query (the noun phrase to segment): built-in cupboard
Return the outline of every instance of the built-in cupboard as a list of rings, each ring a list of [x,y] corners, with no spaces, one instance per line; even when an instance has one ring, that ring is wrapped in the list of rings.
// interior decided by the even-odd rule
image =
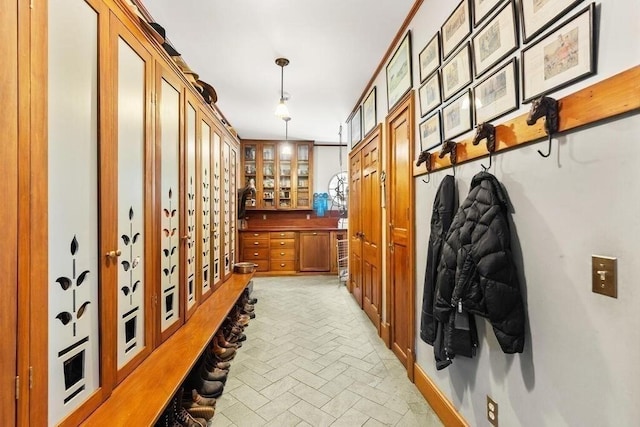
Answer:
[[[12,331],[2,351],[1,418],[10,425],[77,425],[104,401],[156,348],[185,324],[201,303],[230,277],[236,254],[236,191],[238,183],[239,143],[160,47],[144,31],[135,16],[117,0],[63,0],[38,3],[34,9],[17,2],[1,0],[0,24],[3,60],[0,69],[3,111],[0,121],[7,141],[0,145],[2,173],[0,218],[7,229],[2,234],[3,252],[0,256],[2,331]]]

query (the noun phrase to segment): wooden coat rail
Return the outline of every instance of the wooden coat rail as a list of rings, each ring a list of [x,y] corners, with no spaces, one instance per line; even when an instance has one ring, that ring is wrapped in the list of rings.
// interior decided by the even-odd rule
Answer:
[[[640,64],[616,75],[585,88],[563,98],[559,99],[559,134],[576,128],[640,109]],[[507,150],[538,140],[547,138],[544,128],[544,120],[539,120],[534,126],[527,126],[526,121],[528,112],[504,123],[495,125],[496,135],[496,152]],[[458,142],[457,153],[457,164],[488,156],[484,141],[473,147],[472,136]],[[440,159],[437,152],[431,153],[432,172],[452,166],[448,156]],[[427,173],[425,166],[416,167],[414,161],[413,176],[419,176]]]

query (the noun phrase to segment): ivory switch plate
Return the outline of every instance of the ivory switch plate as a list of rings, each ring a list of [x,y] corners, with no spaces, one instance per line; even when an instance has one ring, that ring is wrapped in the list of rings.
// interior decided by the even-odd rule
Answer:
[[[495,426],[493,427],[498,427],[498,404],[494,401],[487,395],[487,418],[491,425]]]
[[[592,255],[592,292],[615,298],[617,298],[617,258],[596,255]]]

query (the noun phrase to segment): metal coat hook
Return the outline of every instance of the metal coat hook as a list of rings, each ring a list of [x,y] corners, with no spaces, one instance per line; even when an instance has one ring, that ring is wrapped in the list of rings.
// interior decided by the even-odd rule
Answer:
[[[430,174],[432,169],[431,158],[431,154],[428,150],[423,150],[420,154],[416,162],[416,167],[418,167],[423,163],[425,163],[426,168],[428,175],[428,180],[421,179],[425,183],[429,183],[430,181]]]
[[[489,154],[489,158],[490,162],[488,166],[480,165],[485,173],[492,165],[492,153],[495,152],[495,128],[492,124],[484,122],[477,125],[476,128],[476,132],[472,141],[472,145],[478,145],[482,139],[486,139],[486,147]]]
[[[526,121],[529,126],[534,125],[540,117],[545,117],[545,123],[544,127],[545,131],[548,136],[548,152],[545,154],[538,150],[538,153],[545,158],[549,157],[551,153],[551,149],[552,135],[558,131],[559,125],[559,114],[558,101],[553,98],[542,95],[540,98],[533,100],[529,114]]]

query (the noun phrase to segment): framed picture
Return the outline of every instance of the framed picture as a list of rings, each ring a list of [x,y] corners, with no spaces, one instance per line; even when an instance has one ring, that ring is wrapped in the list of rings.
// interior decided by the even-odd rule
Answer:
[[[471,93],[470,89],[466,91],[442,109],[443,135],[446,141],[472,129]]]
[[[473,60],[475,76],[477,78],[493,66],[515,51],[518,47],[516,20],[516,13],[513,1],[508,1],[494,17],[480,30],[472,37],[473,53]]]
[[[367,136],[366,135],[377,125],[376,93],[376,89],[375,85],[367,96],[363,104],[362,109],[363,135]]]
[[[473,17],[474,27],[476,27],[488,16],[494,11],[503,0],[472,0],[473,8]]]
[[[386,67],[386,77],[387,95],[388,111],[411,89],[412,85],[411,56],[411,41],[410,32],[407,33],[393,55]]]
[[[419,94],[420,110],[420,116],[423,117],[435,108],[441,104],[442,100],[441,94],[440,73],[436,71],[419,89],[418,96]]]
[[[594,30],[595,2],[591,4],[565,23],[534,43],[522,50],[521,55],[523,103],[526,103],[541,95],[566,86],[595,73]]]
[[[442,143],[441,115],[439,110],[435,112],[435,113],[426,119],[419,125],[420,139],[420,149],[419,153],[426,149],[429,149]]]
[[[462,0],[445,22],[441,29],[443,58],[447,58],[462,42],[471,32],[470,14],[469,11],[468,0]]]
[[[562,16],[566,15],[567,12],[583,0],[522,0],[519,2],[520,10],[522,33],[524,43],[527,43],[551,25]]]
[[[419,67],[420,83],[424,82],[429,75],[440,66],[440,51],[439,32],[436,33],[419,54]]]
[[[356,146],[361,139],[361,107],[359,107],[352,116],[350,123],[351,131],[351,147]]]
[[[475,123],[481,123],[493,120],[515,110],[518,108],[518,86],[516,58],[513,59],[498,69],[485,79],[473,88],[473,96],[475,108]]]
[[[449,61],[442,66],[442,77],[443,95],[445,100],[449,99],[461,89],[470,84],[472,80],[471,67],[471,59],[469,43],[466,43],[457,53],[453,55]]]

